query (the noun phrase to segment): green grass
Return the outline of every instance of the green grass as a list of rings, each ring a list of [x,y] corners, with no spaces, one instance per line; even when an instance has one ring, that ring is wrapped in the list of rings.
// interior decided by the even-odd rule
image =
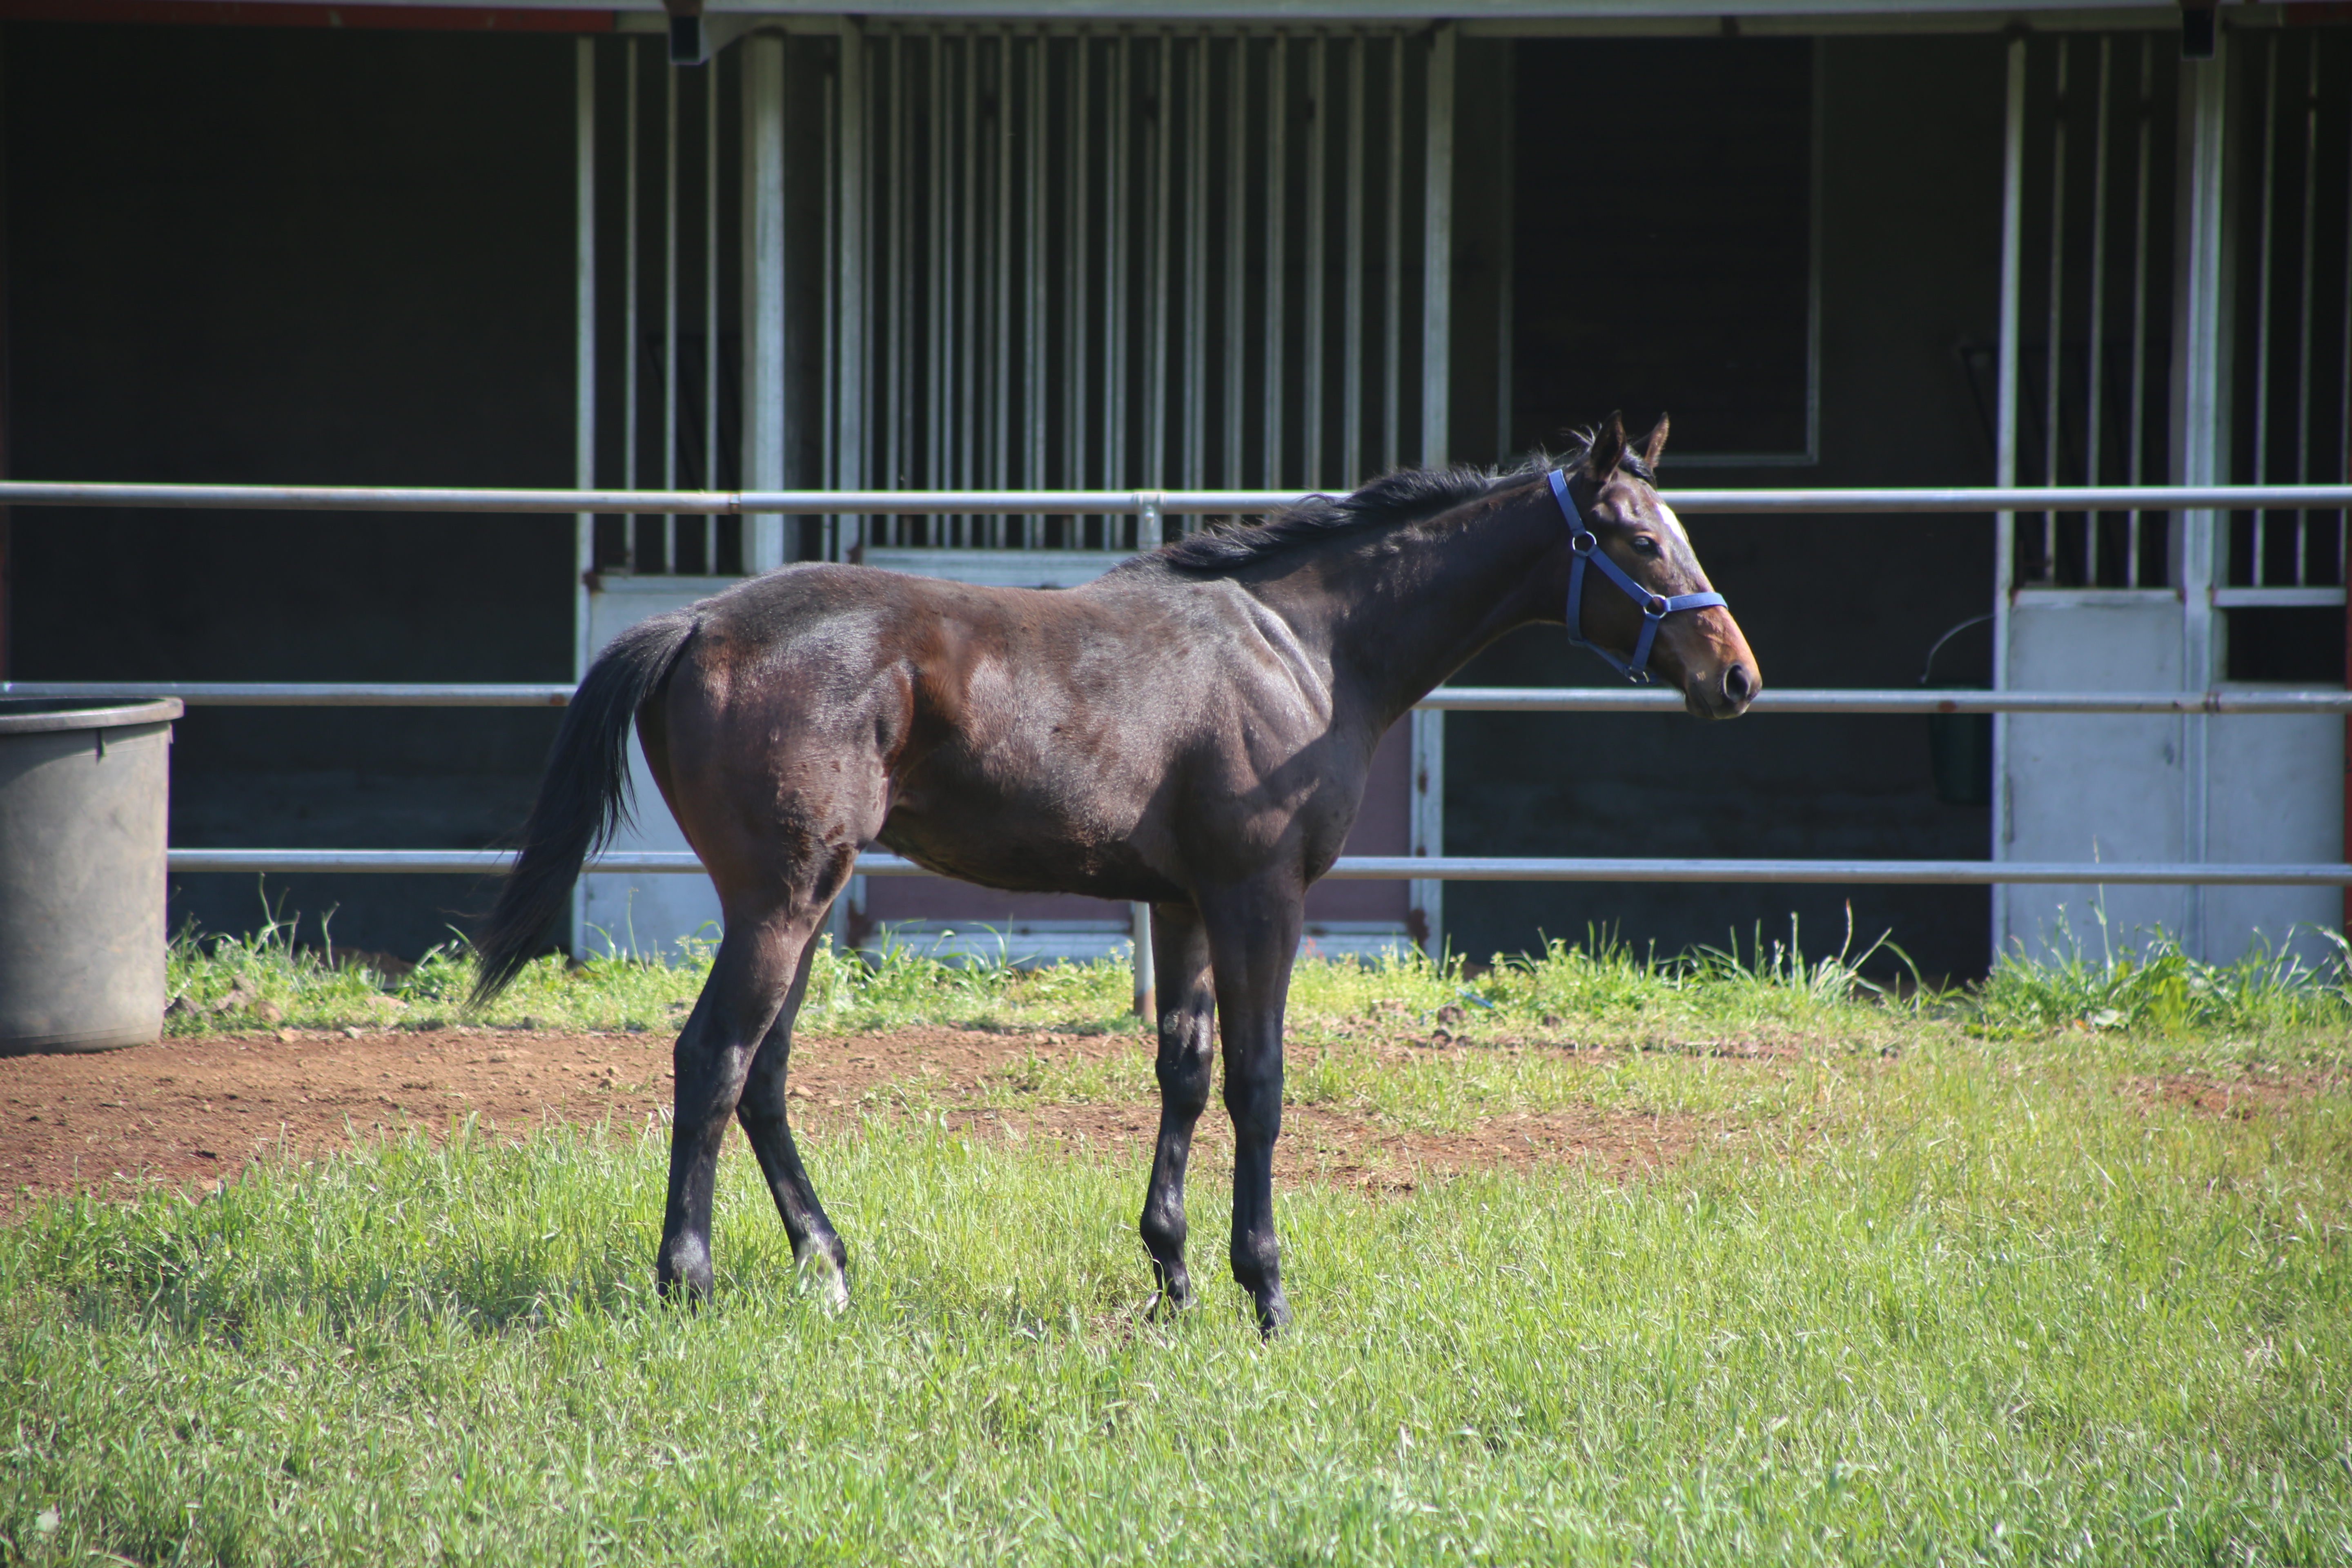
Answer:
[[[872,1121],[804,1145],[852,1253],[856,1301],[836,1320],[804,1298],[754,1166],[739,1150],[721,1162],[715,1306],[668,1310],[646,1289],[664,1150],[637,1133],[551,1131],[528,1141],[397,1139],[311,1166],[259,1166],[215,1195],[49,1202],[0,1237],[0,1561],[919,1563],[2322,1563],[2352,1559],[2351,1108],[2343,1029],[2303,1037],[2309,1073],[2240,1121],[2152,1094],[2150,1071],[2223,1047],[2118,1029],[2021,1040],[1895,1017],[1896,1056],[1834,1047],[1767,1064],[1639,1050],[1608,1053],[1653,1084],[1742,1073],[1761,1098],[1681,1091],[1714,1110],[1688,1163],[1622,1187],[1572,1171],[1426,1181],[1406,1200],[1304,1184],[1278,1193],[1295,1331],[1261,1346],[1222,1275],[1223,1192],[1195,1179],[1193,1252],[1207,1304],[1169,1326],[1141,1319],[1140,1159],[970,1142],[915,1118]],[[1460,1117],[1508,1050],[1333,1051],[1364,1062],[1349,1091]]]

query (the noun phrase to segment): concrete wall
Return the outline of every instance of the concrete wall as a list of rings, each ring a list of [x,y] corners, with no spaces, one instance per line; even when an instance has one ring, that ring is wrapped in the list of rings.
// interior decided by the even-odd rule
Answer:
[[[571,482],[572,40],[568,37],[9,23],[5,31],[10,461],[18,478],[560,486]],[[571,521],[17,510],[14,675],[23,679],[559,680],[571,677]],[[554,721],[545,713],[196,710],[178,726],[171,834],[180,845],[478,846],[519,826]],[[488,900],[488,890],[462,879],[311,877],[273,881],[315,941],[317,913],[333,908],[337,942],[415,954]],[[251,926],[260,910],[253,878],[179,878],[172,916],[219,930]]]

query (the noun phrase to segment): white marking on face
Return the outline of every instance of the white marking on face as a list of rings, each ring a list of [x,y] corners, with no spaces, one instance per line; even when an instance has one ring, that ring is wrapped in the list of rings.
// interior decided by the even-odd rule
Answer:
[[[1673,509],[1661,499],[1655,502],[1657,513],[1664,523],[1675,536],[1687,545],[1688,537]]]

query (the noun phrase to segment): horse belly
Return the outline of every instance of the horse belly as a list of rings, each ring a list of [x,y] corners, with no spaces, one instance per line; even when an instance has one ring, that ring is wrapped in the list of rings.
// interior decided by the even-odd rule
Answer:
[[[1005,758],[933,757],[900,783],[877,841],[939,874],[1006,890],[1075,893],[1116,900],[1166,898],[1174,890],[1150,870],[1137,843],[1142,807],[1118,778],[1079,757],[1031,756],[1012,766]]]

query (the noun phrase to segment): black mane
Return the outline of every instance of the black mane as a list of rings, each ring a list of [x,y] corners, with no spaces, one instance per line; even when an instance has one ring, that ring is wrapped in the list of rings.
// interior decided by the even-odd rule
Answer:
[[[1139,559],[1190,572],[1223,573],[1339,533],[1410,523],[1481,499],[1556,468],[1580,465],[1590,448],[1590,433],[1572,433],[1569,450],[1556,457],[1539,451],[1513,468],[1496,469],[1462,465],[1434,468],[1403,469],[1381,477],[1345,496],[1310,495],[1295,506],[1254,523],[1237,520],[1219,522]],[[1651,469],[1630,447],[1620,460],[1621,471],[1651,482]]]

